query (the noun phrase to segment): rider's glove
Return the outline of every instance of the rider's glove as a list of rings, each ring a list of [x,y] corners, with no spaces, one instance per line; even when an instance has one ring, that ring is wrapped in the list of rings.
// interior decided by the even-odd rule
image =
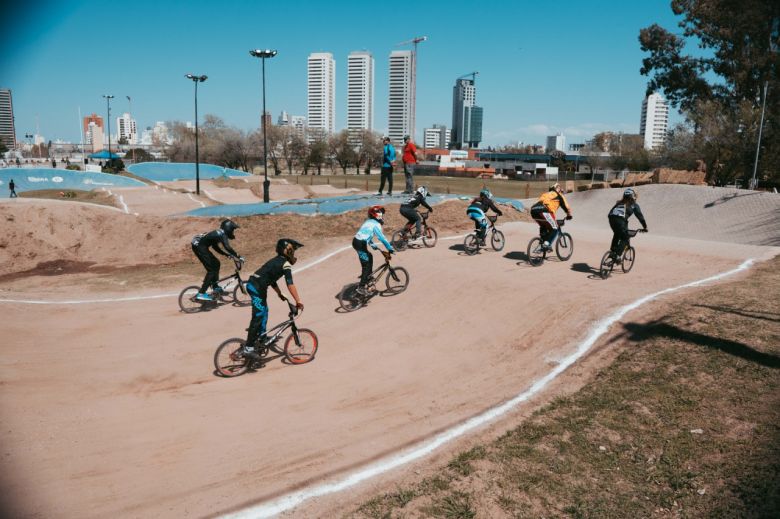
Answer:
[[[243,256],[239,256],[238,259],[241,263],[244,263],[245,262],[245,258]]]
[[[565,219],[568,220],[569,220],[573,219],[573,215],[569,214],[568,214]]]
[[[648,228],[646,226],[643,230],[643,232],[648,232]]]

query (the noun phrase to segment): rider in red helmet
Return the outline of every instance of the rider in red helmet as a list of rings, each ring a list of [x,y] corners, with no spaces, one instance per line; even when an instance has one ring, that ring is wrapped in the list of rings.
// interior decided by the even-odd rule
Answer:
[[[357,290],[363,295],[367,294],[366,287],[368,283],[370,275],[373,269],[373,257],[371,253],[368,249],[369,246],[375,250],[380,248],[374,243],[373,238],[376,237],[384,245],[388,252],[382,254],[394,253],[394,249],[382,232],[382,225],[384,221],[385,208],[379,205],[375,205],[368,208],[368,217],[356,234],[353,239],[352,246],[356,250],[361,266],[361,276],[359,286]]]

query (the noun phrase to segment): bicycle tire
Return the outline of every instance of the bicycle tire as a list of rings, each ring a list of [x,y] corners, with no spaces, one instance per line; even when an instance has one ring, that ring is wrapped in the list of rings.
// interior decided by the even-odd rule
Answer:
[[[501,251],[505,245],[505,237],[502,231],[494,229],[491,238],[491,245],[493,249],[497,252]]]
[[[407,270],[402,267],[390,267],[385,278],[385,282],[387,290],[390,294],[394,295],[405,291],[409,283],[409,275]]]
[[[573,243],[573,239],[570,234],[565,232],[561,234],[556,243],[556,255],[560,261],[568,261],[571,257],[573,253],[574,247]]]
[[[533,237],[529,242],[527,249],[527,258],[530,265],[536,267],[541,266],[544,262],[546,256],[546,252],[542,248],[543,241],[538,237]]]
[[[633,267],[635,260],[635,249],[630,245],[623,254],[621,264],[621,268],[624,273],[628,273]]]
[[[249,368],[249,361],[244,357],[236,354],[244,346],[245,340],[238,338],[231,338],[220,344],[217,349],[214,356],[214,364],[217,372],[220,376],[228,378],[239,376],[245,373]]]
[[[402,230],[397,230],[399,231],[395,231],[391,239],[391,243],[396,250],[401,251],[405,250],[408,246],[408,240],[403,238],[403,234],[404,234]]]
[[[288,361],[293,364],[302,364],[307,363],[314,359],[318,346],[318,339],[315,333],[309,329],[301,328],[297,330],[298,341],[295,340],[296,332],[291,333],[285,342],[284,351],[285,356]]]
[[[233,291],[233,303],[237,306],[247,306],[251,304],[251,297],[246,290],[246,288],[242,289],[242,284],[238,283]]]
[[[469,234],[465,237],[463,247],[464,245],[464,250],[467,255],[473,255],[477,253],[479,249],[479,243],[477,237],[473,234]]]
[[[424,246],[428,248],[432,248],[436,245],[438,238],[437,231],[431,227],[427,227],[423,234],[422,239]]]
[[[611,251],[607,251],[603,256],[601,261],[600,266],[599,274],[602,279],[606,279],[610,276],[612,271],[614,267],[614,261],[611,256]]]
[[[355,311],[365,305],[365,297],[357,293],[358,283],[351,283],[353,284],[346,285],[339,294],[338,298],[340,306],[344,311],[349,312]]]
[[[202,310],[203,303],[195,299],[200,290],[200,286],[188,286],[179,293],[178,303],[182,312],[187,313],[195,313]]]

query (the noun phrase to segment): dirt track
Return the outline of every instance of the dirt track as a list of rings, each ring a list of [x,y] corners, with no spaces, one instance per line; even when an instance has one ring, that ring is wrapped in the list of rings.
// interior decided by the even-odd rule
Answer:
[[[107,517],[203,517],[264,500],[347,471],[453,425],[520,392],[545,373],[583,338],[593,323],[611,310],[651,292],[727,270],[749,257],[761,258],[776,251],[765,247],[705,241],[650,234],[637,237],[638,260],[633,272],[602,281],[592,275],[611,235],[593,215],[607,212],[583,199],[575,207],[577,218],[566,228],[576,237],[575,255],[569,263],[552,261],[535,270],[523,261],[526,243],[536,231],[533,223],[506,224],[507,249],[467,258],[458,251],[460,240],[442,241],[433,249],[403,252],[396,262],[411,271],[411,287],[399,296],[376,299],[366,308],[350,314],[336,313],[338,289],[356,276],[359,264],[350,250],[295,276],[307,309],[299,324],[317,331],[321,348],[314,363],[289,367],[275,360],[257,373],[226,381],[212,375],[212,352],[224,338],[243,335],[250,310],[227,307],[197,315],[179,314],[174,298],[132,302],[61,306],[3,304],[5,329],[0,375],[4,455],[0,464],[7,491],[23,516]],[[659,195],[648,192],[643,204],[651,229],[660,227],[658,214],[647,209]],[[271,323],[284,316],[280,302],[271,301]],[[106,218],[127,216],[106,211]]]

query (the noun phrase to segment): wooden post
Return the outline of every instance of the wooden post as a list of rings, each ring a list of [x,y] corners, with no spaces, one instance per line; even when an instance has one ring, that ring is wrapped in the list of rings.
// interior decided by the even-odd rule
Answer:
[[[525,199],[530,198],[530,183],[529,181],[526,185],[525,190]]]
[[[330,185],[330,177],[328,177],[327,180],[327,184]]]
[[[344,180],[344,189],[347,189],[347,179],[345,175]]]
[[[369,187],[368,189],[368,181],[366,178],[365,185],[365,191],[368,191]]]

